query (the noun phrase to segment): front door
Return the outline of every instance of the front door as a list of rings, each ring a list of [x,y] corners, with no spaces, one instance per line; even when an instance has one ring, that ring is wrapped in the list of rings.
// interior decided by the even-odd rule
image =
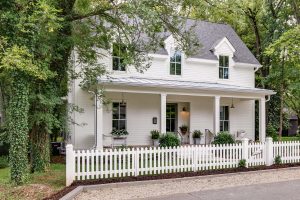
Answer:
[[[169,132],[176,132],[177,130],[176,131],[177,123],[177,104],[172,103],[168,103],[166,106],[166,131]]]

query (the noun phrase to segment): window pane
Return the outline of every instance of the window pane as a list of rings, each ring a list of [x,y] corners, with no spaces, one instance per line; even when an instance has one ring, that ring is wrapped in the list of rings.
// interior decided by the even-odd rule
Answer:
[[[220,124],[220,131],[224,131],[223,125],[223,121],[221,121]]]
[[[113,115],[113,119],[119,119],[119,103],[113,103],[113,110],[112,108]]]
[[[229,67],[229,57],[228,56],[224,56],[225,61],[224,65],[225,67]]]
[[[113,70],[118,70],[119,68],[119,57],[113,57]]]
[[[122,129],[126,129],[126,120],[119,120],[119,129],[121,130]]]
[[[229,131],[229,122],[228,121],[224,121],[224,130],[222,131]]]
[[[171,63],[170,69],[170,73],[171,75],[175,75],[175,68],[176,64],[175,63]]]
[[[113,120],[112,127],[114,129],[115,129],[119,130],[118,121],[119,120]]]
[[[224,64],[224,56],[219,56],[219,66],[222,66],[223,68]]]
[[[229,120],[229,107],[228,106],[224,106],[224,108],[225,120]]]
[[[126,119],[126,104],[122,105],[121,103],[120,105],[120,119]]]
[[[221,66],[219,69],[219,78],[223,78],[223,68]]]
[[[171,119],[171,130],[169,131],[174,132],[175,132],[175,119]]]
[[[176,66],[176,75],[181,75],[181,64],[177,63]]]
[[[181,52],[180,51],[176,51],[175,55],[176,57],[176,62],[182,63],[181,62]]]
[[[166,119],[166,131],[169,132],[170,132],[170,119]]]
[[[224,71],[224,77],[222,78],[227,79],[228,79],[229,75],[229,68],[225,68],[223,69]]]
[[[224,120],[224,107],[222,105],[220,108],[220,120]]]

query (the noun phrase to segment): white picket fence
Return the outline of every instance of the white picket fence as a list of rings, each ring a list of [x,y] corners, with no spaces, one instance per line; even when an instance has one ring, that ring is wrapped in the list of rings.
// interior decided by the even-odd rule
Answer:
[[[101,150],[73,150],[73,145],[67,145],[66,150],[66,184],[69,185],[75,180],[97,179],[119,177],[169,173],[218,169],[233,168],[238,167],[239,160],[245,159],[248,166],[271,165],[276,155],[280,155],[285,163],[290,162],[299,162],[300,158],[299,152],[300,142],[285,143],[285,142],[273,142],[271,138],[267,138],[265,143],[249,143],[247,139],[243,139],[242,143],[222,145],[183,146],[171,148],[152,147],[144,148],[109,149]]]

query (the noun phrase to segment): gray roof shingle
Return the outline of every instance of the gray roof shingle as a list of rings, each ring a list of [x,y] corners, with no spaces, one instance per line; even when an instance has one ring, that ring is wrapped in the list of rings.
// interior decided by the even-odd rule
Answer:
[[[233,58],[235,62],[247,63],[252,64],[260,64],[259,62],[236,33],[231,26],[225,24],[215,23],[204,21],[188,19],[187,18],[186,26],[187,30],[193,26],[195,27],[193,29],[202,46],[201,47],[198,52],[197,52],[191,57],[195,58],[199,58],[213,60],[217,60],[217,58],[212,51],[212,47],[214,46],[225,37],[227,38],[232,45],[236,50]],[[164,49],[160,49],[155,53],[162,54],[166,54],[166,51]]]

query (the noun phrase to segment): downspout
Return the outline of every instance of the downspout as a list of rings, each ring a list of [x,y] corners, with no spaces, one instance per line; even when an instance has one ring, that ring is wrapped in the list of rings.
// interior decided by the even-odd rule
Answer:
[[[98,119],[96,118],[98,118],[97,109],[98,104],[97,101],[97,92],[92,91],[88,91],[88,92],[93,94],[94,96],[94,137],[95,141],[93,147],[91,148],[96,149],[97,145],[97,123]]]

